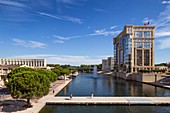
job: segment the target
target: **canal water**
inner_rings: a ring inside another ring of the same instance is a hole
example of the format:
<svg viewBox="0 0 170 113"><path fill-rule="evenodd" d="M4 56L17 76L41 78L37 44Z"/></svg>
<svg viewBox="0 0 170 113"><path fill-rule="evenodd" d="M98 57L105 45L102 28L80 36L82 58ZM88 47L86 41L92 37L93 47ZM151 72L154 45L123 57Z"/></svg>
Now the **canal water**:
<svg viewBox="0 0 170 113"><path fill-rule="evenodd" d="M111 76L102 75L86 74L80 74L79 76L74 79L73 80L70 84L63 89L57 96L69 96L71 93L73 96L88 96L92 93L96 96L114 96L112 97L119 96L142 96L157 97L170 96L170 90L141 83L132 81L127 81L117 78L115 78ZM126 106L98 105L82 106L84 105L47 105L39 112L42 113L144 113L142 112L149 113L170 113L170 107L168 106Z"/></svg>

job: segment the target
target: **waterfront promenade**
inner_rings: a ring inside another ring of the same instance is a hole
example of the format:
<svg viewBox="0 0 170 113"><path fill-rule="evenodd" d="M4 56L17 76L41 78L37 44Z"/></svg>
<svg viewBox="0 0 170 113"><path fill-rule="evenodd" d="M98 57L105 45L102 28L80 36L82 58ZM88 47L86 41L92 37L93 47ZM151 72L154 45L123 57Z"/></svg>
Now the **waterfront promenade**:
<svg viewBox="0 0 170 113"><path fill-rule="evenodd" d="M55 82L51 84L51 86L49 94L45 96L38 100L32 100L31 103L33 106L33 107L25 109L26 110L22 110L14 112L12 113L37 113L45 106L47 101L53 99L56 94L58 93L67 85L73 80L71 79L70 79L66 81L62 80L58 80ZM7 98L5 99L4 98L4 102L5 100L9 101L12 100L10 101L14 100L11 98ZM6 113L6 111L1 112L4 113Z"/></svg>
<svg viewBox="0 0 170 113"><path fill-rule="evenodd" d="M170 105L170 97L89 97L91 96L87 97L75 97L73 96L71 100L70 97L56 97L52 98L47 101L47 104L51 105L53 104L57 104L64 105L62 104L70 105L68 104L75 105L98 105L96 104L103 105L101 104L106 105Z"/></svg>

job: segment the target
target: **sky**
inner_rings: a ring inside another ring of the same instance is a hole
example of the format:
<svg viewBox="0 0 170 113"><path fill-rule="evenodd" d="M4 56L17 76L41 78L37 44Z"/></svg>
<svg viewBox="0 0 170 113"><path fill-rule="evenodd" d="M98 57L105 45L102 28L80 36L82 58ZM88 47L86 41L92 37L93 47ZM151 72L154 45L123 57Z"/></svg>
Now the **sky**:
<svg viewBox="0 0 170 113"><path fill-rule="evenodd" d="M158 0L0 0L0 58L43 58L47 59L47 63L52 64L68 64L72 65L89 64L99 64L103 61L101 60L113 56L113 38L117 36L123 29L126 24L143 25L144 23L149 21L151 25L155 25L155 63L170 62L170 1Z"/></svg>

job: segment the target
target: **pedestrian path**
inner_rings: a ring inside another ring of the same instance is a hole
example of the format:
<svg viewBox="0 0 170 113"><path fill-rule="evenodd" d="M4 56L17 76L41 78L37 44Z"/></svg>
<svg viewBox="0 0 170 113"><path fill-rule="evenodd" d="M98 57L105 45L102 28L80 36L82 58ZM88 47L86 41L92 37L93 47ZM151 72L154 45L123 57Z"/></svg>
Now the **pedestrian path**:
<svg viewBox="0 0 170 113"><path fill-rule="evenodd" d="M71 79L70 79L66 81L62 80L64 81L58 81L55 83L54 83L52 87L56 87L51 89L49 94L48 95L43 97L40 99L39 99L37 103L33 103L32 105L34 106L31 108L26 109L26 110L14 112L17 113L37 113L45 106L47 101L50 100L52 100L59 91L60 91L68 84L73 80ZM54 93L53 91L54 89Z"/></svg>
<svg viewBox="0 0 170 113"><path fill-rule="evenodd" d="M73 96L70 100L70 97L55 97L50 99L45 103L50 104L74 104L72 105L81 104L87 105L92 104L100 104L117 105L170 105L170 97L89 97L91 96L87 97L75 97Z"/></svg>

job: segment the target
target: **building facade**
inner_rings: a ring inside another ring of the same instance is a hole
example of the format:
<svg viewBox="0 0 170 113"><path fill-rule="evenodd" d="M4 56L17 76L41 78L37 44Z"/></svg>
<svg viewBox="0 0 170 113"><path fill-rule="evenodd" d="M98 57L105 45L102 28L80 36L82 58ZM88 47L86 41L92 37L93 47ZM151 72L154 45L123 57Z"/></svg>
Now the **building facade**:
<svg viewBox="0 0 170 113"><path fill-rule="evenodd" d="M114 57L108 57L108 65L109 71L115 70L114 69Z"/></svg>
<svg viewBox="0 0 170 113"><path fill-rule="evenodd" d="M102 71L108 71L108 60L107 59L103 59L102 62Z"/></svg>
<svg viewBox="0 0 170 113"><path fill-rule="evenodd" d="M47 64L46 63L46 59L24 59L10 58L0 58L0 75L5 75L9 73L13 68L21 66L24 66L32 68L46 68Z"/></svg>
<svg viewBox="0 0 170 113"><path fill-rule="evenodd" d="M124 72L128 73L137 72L140 70L152 70L155 68L154 65L154 26L141 26L127 25L123 27L125 28L124 29L117 37L113 38L114 50L114 62L115 60L114 68L115 72Z"/></svg>
<svg viewBox="0 0 170 113"><path fill-rule="evenodd" d="M102 71L110 71L114 70L114 57L108 57L108 59L103 59L102 62Z"/></svg>

